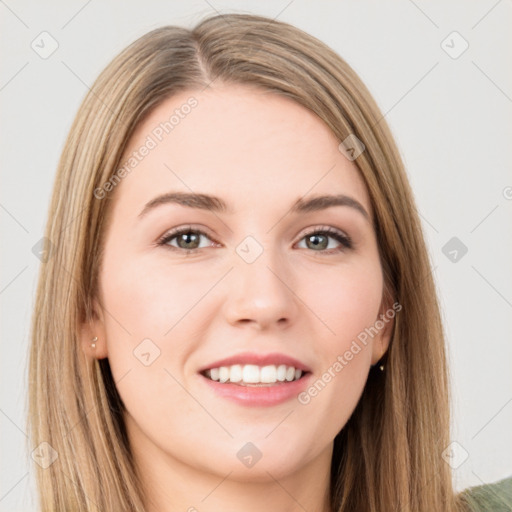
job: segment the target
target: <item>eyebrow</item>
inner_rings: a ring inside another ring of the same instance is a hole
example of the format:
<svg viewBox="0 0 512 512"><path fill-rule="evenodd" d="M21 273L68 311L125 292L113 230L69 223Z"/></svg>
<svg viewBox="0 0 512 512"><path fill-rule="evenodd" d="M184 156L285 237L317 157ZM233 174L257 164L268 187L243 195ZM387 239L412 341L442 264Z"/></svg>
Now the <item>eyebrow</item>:
<svg viewBox="0 0 512 512"><path fill-rule="evenodd" d="M226 202L220 198L210 195L198 193L170 192L159 196L151 200L144 206L143 210L139 213L139 217L142 217L155 208L161 205L168 204L177 204L186 207L207 210L214 212L232 214L233 210L229 208ZM354 209L363 215L366 220L370 221L370 216L362 204L350 196L340 194L336 195L321 195L312 197L308 199L299 198L290 209L291 213L304 213L323 210L335 206L346 206Z"/></svg>

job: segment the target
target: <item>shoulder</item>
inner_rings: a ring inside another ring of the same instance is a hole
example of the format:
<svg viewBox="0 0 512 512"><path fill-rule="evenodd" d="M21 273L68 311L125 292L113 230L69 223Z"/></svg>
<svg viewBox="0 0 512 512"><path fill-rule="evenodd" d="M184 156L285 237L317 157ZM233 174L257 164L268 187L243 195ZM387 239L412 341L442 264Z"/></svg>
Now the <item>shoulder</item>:
<svg viewBox="0 0 512 512"><path fill-rule="evenodd" d="M485 484L468 488L461 492L461 495L470 507L471 512L508 512L512 511L512 475L497 482Z"/></svg>

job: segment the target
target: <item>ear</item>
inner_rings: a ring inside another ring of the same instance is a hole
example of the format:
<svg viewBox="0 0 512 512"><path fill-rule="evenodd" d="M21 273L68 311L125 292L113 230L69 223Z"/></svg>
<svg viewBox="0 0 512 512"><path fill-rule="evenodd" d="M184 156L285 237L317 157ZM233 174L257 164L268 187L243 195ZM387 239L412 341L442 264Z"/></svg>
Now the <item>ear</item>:
<svg viewBox="0 0 512 512"><path fill-rule="evenodd" d="M108 357L106 338L106 331L104 319L104 311L99 302L95 297L92 303L92 311L89 318L84 321L80 328L80 340L82 349L86 356L95 359L102 359ZM93 343L95 347L92 346Z"/></svg>
<svg viewBox="0 0 512 512"><path fill-rule="evenodd" d="M375 365L383 356L388 350L392 335L396 315L402 308L401 304L397 301L393 302L393 298L386 292L384 292L383 300L382 300L378 315L375 321L375 326L378 330L378 332L373 339L371 366Z"/></svg>

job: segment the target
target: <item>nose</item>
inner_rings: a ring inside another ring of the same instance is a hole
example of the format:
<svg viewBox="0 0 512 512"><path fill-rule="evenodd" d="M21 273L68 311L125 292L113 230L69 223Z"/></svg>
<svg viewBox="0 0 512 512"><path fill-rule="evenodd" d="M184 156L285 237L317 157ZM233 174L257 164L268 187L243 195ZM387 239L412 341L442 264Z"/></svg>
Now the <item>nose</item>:
<svg viewBox="0 0 512 512"><path fill-rule="evenodd" d="M299 299L294 289L295 283L290 269L286 267L286 262L277 258L267 247L255 262L249 263L239 258L229 280L228 297L224 304L224 313L227 320L232 326L249 324L260 330L276 327L285 328L294 322L299 312Z"/></svg>

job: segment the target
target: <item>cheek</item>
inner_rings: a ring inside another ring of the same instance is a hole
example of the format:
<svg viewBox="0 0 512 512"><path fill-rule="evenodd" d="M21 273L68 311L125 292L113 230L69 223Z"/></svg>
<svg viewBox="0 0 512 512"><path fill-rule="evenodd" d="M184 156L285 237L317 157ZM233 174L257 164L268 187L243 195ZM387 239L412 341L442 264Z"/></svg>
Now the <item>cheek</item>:
<svg viewBox="0 0 512 512"><path fill-rule="evenodd" d="M171 331L181 329L183 323L187 322L189 314L193 314L195 309L200 309L200 300L211 288L213 279L211 268L207 268L202 275L198 272L176 266L165 265L165 260L150 261L144 257L126 260L119 266L105 264L103 275L102 288L105 305L111 314L129 333L132 340L147 338L166 340L172 338Z"/></svg>
<svg viewBox="0 0 512 512"><path fill-rule="evenodd" d="M190 354L195 350L195 343L191 339L191 334L197 327L197 315L201 310L200 300L211 287L211 278L203 280L195 274L193 280L187 272L152 262L146 265L142 257L131 259L125 258L122 265L113 264L114 258L105 261L101 278L104 306L108 312L105 318L109 361L116 386L129 414L143 427L144 432L151 436L168 429L178 432L192 432L194 428L193 419L205 413L182 389L184 367Z"/></svg>
<svg viewBox="0 0 512 512"><path fill-rule="evenodd" d="M329 270L328 274L317 274L317 279L309 284L307 289L308 305L318 318L318 323L315 349L318 360L322 362L321 368L303 394L299 398L299 403L317 417L326 419L324 426L328 435L334 437L348 420L356 406L363 391L366 381L371 358L372 339L367 333L367 329L375 325L381 304L383 280L380 264L377 259L353 265Z"/></svg>
<svg viewBox="0 0 512 512"><path fill-rule="evenodd" d="M321 338L324 342L323 349L325 353L332 355L333 350L337 352L343 349L366 328L374 324L377 318L381 304L383 285L382 273L379 261L375 259L367 259L356 262L351 265L342 265L337 268L333 267L314 274L316 279L308 279L304 285L304 296L308 297L307 304L323 325L323 329Z"/></svg>
<svg viewBox="0 0 512 512"><path fill-rule="evenodd" d="M118 387L122 395L123 389L130 394L129 401L138 400L143 408L155 401L155 397L150 394L156 390L168 390L172 379L165 370L179 378L175 369L181 366L193 348L184 342L188 339L180 334L185 329L191 329L190 321L193 315L188 313L205 291L206 284L202 287L191 284L186 273L166 270L154 264L146 264L143 257L121 257L113 252L105 259L101 276L101 284L103 303L106 311L105 326L109 361L115 381L122 379ZM130 382L145 383L138 389L130 389Z"/></svg>

